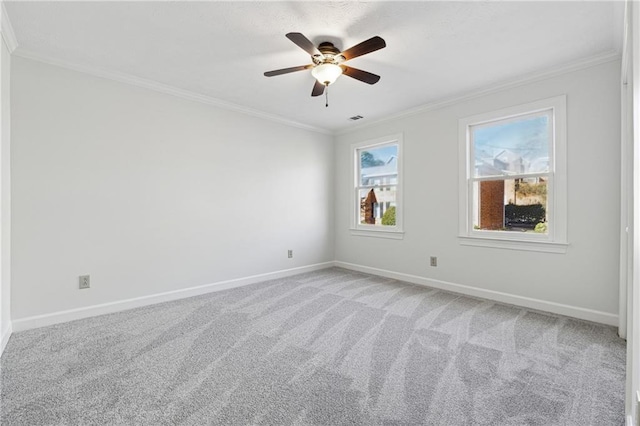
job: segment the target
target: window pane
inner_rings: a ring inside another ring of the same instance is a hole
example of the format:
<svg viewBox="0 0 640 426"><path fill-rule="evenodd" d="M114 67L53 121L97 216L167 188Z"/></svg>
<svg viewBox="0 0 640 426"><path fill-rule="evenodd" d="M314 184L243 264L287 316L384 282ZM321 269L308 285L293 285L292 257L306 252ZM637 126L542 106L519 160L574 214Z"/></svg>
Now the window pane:
<svg viewBox="0 0 640 426"><path fill-rule="evenodd" d="M475 163L473 173L475 177L497 176L530 173L549 173L549 155L551 144L551 111L512 119L507 119L470 127Z"/></svg>
<svg viewBox="0 0 640 426"><path fill-rule="evenodd" d="M536 178L497 180L474 182L473 189L473 205L474 229L485 230L514 231L547 234L547 177L538 177Z"/></svg>
<svg viewBox="0 0 640 426"><path fill-rule="evenodd" d="M396 226L395 218L396 208L396 186L385 186L372 189L358 189L360 207L359 214L359 223L384 226Z"/></svg>
<svg viewBox="0 0 640 426"><path fill-rule="evenodd" d="M358 150L359 159L360 185L374 185L397 184L398 162L397 164L398 144L380 146Z"/></svg>

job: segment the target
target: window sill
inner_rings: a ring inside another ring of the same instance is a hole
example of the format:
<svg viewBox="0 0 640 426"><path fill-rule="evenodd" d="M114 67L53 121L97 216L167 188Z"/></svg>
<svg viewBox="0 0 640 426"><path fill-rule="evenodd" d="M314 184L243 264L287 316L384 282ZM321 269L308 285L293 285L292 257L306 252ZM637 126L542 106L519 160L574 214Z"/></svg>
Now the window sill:
<svg viewBox="0 0 640 426"><path fill-rule="evenodd" d="M350 232L352 236L374 237L376 238L393 239L400 240L404 238L404 231L374 230L375 229L367 230L350 228Z"/></svg>
<svg viewBox="0 0 640 426"><path fill-rule="evenodd" d="M460 245L506 249L542 252L563 254L567 252L568 243L563 243L543 241L525 240L519 240L479 237L459 236Z"/></svg>

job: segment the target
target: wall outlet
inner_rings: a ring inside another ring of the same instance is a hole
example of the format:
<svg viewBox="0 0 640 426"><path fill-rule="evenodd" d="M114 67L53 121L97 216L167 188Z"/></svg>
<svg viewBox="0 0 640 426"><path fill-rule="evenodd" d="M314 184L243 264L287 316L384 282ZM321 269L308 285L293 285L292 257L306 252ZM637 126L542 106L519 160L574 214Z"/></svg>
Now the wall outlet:
<svg viewBox="0 0 640 426"><path fill-rule="evenodd" d="M79 276L79 289L86 289L90 288L90 275L81 275L83 276Z"/></svg>
<svg viewBox="0 0 640 426"><path fill-rule="evenodd" d="M293 258L293 250L288 250L288 258Z"/></svg>
<svg viewBox="0 0 640 426"><path fill-rule="evenodd" d="M433 267L437 267L437 257L433 256L431 256L430 259L430 266Z"/></svg>

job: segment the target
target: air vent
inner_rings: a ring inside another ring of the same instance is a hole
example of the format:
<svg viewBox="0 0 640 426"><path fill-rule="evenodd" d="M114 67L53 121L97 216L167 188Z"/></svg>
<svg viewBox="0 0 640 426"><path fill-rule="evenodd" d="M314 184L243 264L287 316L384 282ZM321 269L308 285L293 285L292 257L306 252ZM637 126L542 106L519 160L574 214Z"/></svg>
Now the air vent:
<svg viewBox="0 0 640 426"><path fill-rule="evenodd" d="M359 120L363 118L363 116L359 115L355 115L357 116L353 116L349 118L349 120L354 121L355 121Z"/></svg>

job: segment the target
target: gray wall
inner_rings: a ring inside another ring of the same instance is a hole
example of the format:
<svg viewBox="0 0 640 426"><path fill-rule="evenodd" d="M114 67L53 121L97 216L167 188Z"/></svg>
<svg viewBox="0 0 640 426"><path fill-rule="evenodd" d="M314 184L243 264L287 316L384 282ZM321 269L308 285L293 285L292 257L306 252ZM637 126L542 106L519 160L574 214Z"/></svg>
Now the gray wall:
<svg viewBox="0 0 640 426"><path fill-rule="evenodd" d="M618 284L620 109L618 60L338 135L334 140L329 136L294 128L16 57L12 63L13 271L12 316L14 320L334 260L346 263L397 272L481 290L616 315ZM569 247L566 255L463 246L458 242L458 119L464 117L563 94L568 98ZM404 240L392 240L350 235L350 144L400 132L404 133ZM77 291L77 275L92 274L92 290ZM427 266L430 255L439 256L438 268ZM295 249L294 259L286 259L286 249Z"/></svg>
<svg viewBox="0 0 640 426"><path fill-rule="evenodd" d="M339 135L336 139L335 161L336 165L336 259L341 262L406 274L487 291L496 292L532 299L606 313L615 320L618 310L620 177L620 61L614 61L464 101L442 108L388 121ZM458 122L460 118L556 96L567 94L568 150L568 239L570 244L566 254L559 254L463 246L458 241ZM349 232L351 203L350 144L400 132L404 133L404 240L391 240L354 236ZM429 256L438 256L438 268L429 267Z"/></svg>
<svg viewBox="0 0 640 426"><path fill-rule="evenodd" d="M0 63L0 110L1 114L0 123L0 183L1 187L0 210L0 316L0 354L3 348L2 344L7 341L11 323L11 306L10 302L11 292L11 250L10 246L11 230L10 154L10 71L11 57L3 38L0 44L1 54Z"/></svg>
<svg viewBox="0 0 640 426"><path fill-rule="evenodd" d="M12 131L13 271L12 320L170 291L333 260L333 144L330 136L299 129L17 57L12 62ZM78 290L78 275L91 274L91 290ZM294 259L287 259L287 249L294 249Z"/></svg>

